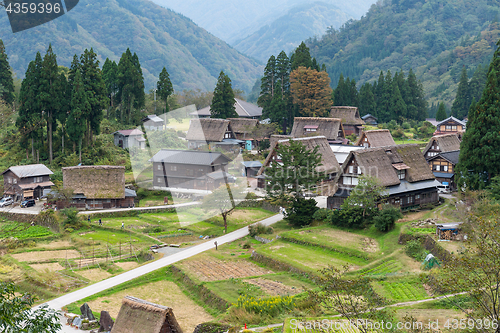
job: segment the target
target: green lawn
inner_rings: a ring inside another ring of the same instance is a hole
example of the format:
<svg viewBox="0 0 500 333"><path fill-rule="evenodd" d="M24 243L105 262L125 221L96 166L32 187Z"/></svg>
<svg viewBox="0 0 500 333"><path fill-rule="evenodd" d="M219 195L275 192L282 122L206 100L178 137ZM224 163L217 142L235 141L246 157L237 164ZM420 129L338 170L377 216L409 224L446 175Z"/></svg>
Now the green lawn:
<svg viewBox="0 0 500 333"><path fill-rule="evenodd" d="M154 243L154 241L148 237L140 236L134 233L131 233L119 230L110 230L95 228L87 230L80 230L72 234L72 238L84 240L87 244L91 244L93 242L104 244L109 243L113 245L116 245L120 243L126 243L131 241L135 246L146 245L144 244Z"/></svg>
<svg viewBox="0 0 500 333"><path fill-rule="evenodd" d="M394 302L403 302L419 300L431 297L428 295L423 287L422 283L416 276L411 278L399 279L396 281L383 281L371 282L376 292Z"/></svg>

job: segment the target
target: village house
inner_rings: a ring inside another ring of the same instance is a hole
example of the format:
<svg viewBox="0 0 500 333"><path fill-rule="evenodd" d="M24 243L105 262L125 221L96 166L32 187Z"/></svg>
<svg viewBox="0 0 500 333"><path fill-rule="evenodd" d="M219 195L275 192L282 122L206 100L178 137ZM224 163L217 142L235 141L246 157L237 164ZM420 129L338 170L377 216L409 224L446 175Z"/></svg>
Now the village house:
<svg viewBox="0 0 500 333"><path fill-rule="evenodd" d="M264 138L255 137L257 125L258 127L259 123L258 119L239 118L227 118L230 122L231 127L235 135L236 139L241 140L245 142L245 150L252 150L256 146L257 146L259 141Z"/></svg>
<svg viewBox="0 0 500 333"><path fill-rule="evenodd" d="M315 169L318 174L324 174L324 178L318 185L318 193L325 193L329 191L329 187L334 185L333 181L341 168L325 136L314 136L316 137L311 137L288 139L278 141L271 149L263 165L256 176L265 175L265 169L273 163L281 163L280 157L277 153L277 148L281 145L289 145L291 140L300 142L309 150L319 147L318 152L321 156L321 165Z"/></svg>
<svg viewBox="0 0 500 333"><path fill-rule="evenodd" d="M31 164L33 165L14 166L10 167L2 173L4 181L4 196L10 196L15 201L21 201L27 199L37 199L42 197L46 191L50 189L55 184L50 181L50 176L54 173L43 164Z"/></svg>
<svg viewBox="0 0 500 333"><path fill-rule="evenodd" d="M235 110L239 118L260 119L262 115L263 108L251 103L242 100L235 97ZM189 114L193 117L204 118L211 118L211 113L210 106L206 107Z"/></svg>
<svg viewBox="0 0 500 333"><path fill-rule="evenodd" d="M460 141L456 134L447 134L443 135L433 136L428 143L424 149L423 152L424 157L428 160L433 157L441 153L459 150L460 148Z"/></svg>
<svg viewBox="0 0 500 333"><path fill-rule="evenodd" d="M153 165L153 188L161 190L166 190L172 188L192 189L197 190L211 191L227 181L234 182L234 177L227 173L227 165L231 160L223 154L219 152L212 152L193 150L176 150L162 149L149 160Z"/></svg>
<svg viewBox="0 0 500 333"><path fill-rule="evenodd" d="M67 203L61 201L57 203L59 209L67 206L74 207L78 209L97 209L124 208L135 207L136 191L125 188L125 167L121 166L95 165L97 166L84 166L62 167L63 177L63 189L72 191L72 197L71 202Z"/></svg>
<svg viewBox="0 0 500 333"><path fill-rule="evenodd" d="M439 182L444 185L448 185L451 191L457 190L457 185L455 181L455 168L459 161L460 150L454 150L456 151L442 152L435 156L431 157L428 161L430 167L434 175Z"/></svg>
<svg viewBox="0 0 500 333"><path fill-rule="evenodd" d="M149 115L142 119L142 120L145 130L148 131L164 130L165 128L165 121L156 115Z"/></svg>
<svg viewBox="0 0 500 333"><path fill-rule="evenodd" d="M365 116L361 117L361 118L365 123L371 125L375 125L375 127L378 123L378 118L370 114L366 114Z"/></svg>
<svg viewBox="0 0 500 333"><path fill-rule="evenodd" d="M310 137L315 136L325 136L329 143L342 143L345 138L344 132L340 118L331 118L309 117L295 117L293 127L290 135L294 138Z"/></svg>
<svg viewBox="0 0 500 333"><path fill-rule="evenodd" d="M350 135L354 133L358 137L360 135L362 130L365 123L360 117L358 108L350 106L332 106L330 113L330 118L337 118L341 119L342 124L345 137Z"/></svg>
<svg viewBox="0 0 500 333"><path fill-rule="evenodd" d="M363 131L361 135L356 144L358 146L366 148L371 148L389 146L397 145L396 144L389 130L385 129L381 129L379 130L375 130Z"/></svg>
<svg viewBox="0 0 500 333"><path fill-rule="evenodd" d="M461 121L456 118L452 116L450 116L450 117L441 121L436 124L436 130L433 135L435 136L453 133L456 134L460 140L462 136L466 129L466 123L463 121Z"/></svg>
<svg viewBox="0 0 500 333"><path fill-rule="evenodd" d="M244 141L237 139L229 120L221 119L216 119L205 118L201 119L191 119L189 128L186 137L188 141L188 149L197 149L204 146L208 146L210 149L218 147L228 150L239 150L240 148L244 148Z"/></svg>
<svg viewBox="0 0 500 333"><path fill-rule="evenodd" d="M418 146L413 144L373 148L352 151L346 160L335 180L337 188L330 192L326 202L329 209L338 209L356 185L360 176L365 175L376 178L382 186L387 187L388 203L403 208L408 208L437 202L439 198L436 186L441 185L436 180L426 161L422 155Z"/></svg>
<svg viewBox="0 0 500 333"><path fill-rule="evenodd" d="M269 140L270 142L270 148L274 147L278 141L283 140L287 140L292 139L294 138L290 135L284 135L275 134L271 135L271 136Z"/></svg>
<svg viewBox="0 0 500 333"><path fill-rule="evenodd" d="M146 149L146 141L144 137L144 133L138 129L134 129L130 130L121 130L113 133L114 137L114 145L124 149L129 149L135 147L142 149Z"/></svg>
<svg viewBox="0 0 500 333"><path fill-rule="evenodd" d="M183 333L183 332L174 315L172 308L156 304L137 298L130 296L125 296L115 322L111 330L111 333L133 333L137 332L150 333Z"/></svg>

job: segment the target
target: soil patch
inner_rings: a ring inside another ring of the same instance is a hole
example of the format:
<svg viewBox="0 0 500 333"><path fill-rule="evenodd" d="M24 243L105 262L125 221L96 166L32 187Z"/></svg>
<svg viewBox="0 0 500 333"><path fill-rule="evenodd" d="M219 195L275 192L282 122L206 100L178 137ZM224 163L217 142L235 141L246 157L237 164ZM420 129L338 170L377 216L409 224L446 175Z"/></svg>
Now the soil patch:
<svg viewBox="0 0 500 333"><path fill-rule="evenodd" d="M410 221L421 220L427 212L426 211L422 211L420 212L410 213L405 216L401 219L396 222L398 223L402 223Z"/></svg>
<svg viewBox="0 0 500 333"><path fill-rule="evenodd" d="M14 254L11 256L15 259L22 262L28 262L43 261L56 259L75 258L80 258L80 253L75 250L59 250L57 251L44 251L30 252Z"/></svg>
<svg viewBox="0 0 500 333"><path fill-rule="evenodd" d="M244 261L225 261L214 259L209 259L205 260L189 261L183 263L182 266L197 277L200 281L210 281L225 280L231 278L239 278L269 274L273 273L272 271L266 270L250 262Z"/></svg>
<svg viewBox="0 0 500 333"><path fill-rule="evenodd" d="M103 297L88 303L92 311L99 312L103 310L108 311L113 318L116 318L122 303L122 299L126 296L129 295L161 305L171 307L178 322L184 332L193 332L196 325L202 322L207 322L213 319L204 309L195 303L185 295L175 283L168 281L160 281L148 284L119 292L110 296Z"/></svg>
<svg viewBox="0 0 500 333"><path fill-rule="evenodd" d="M95 269L83 270L76 272L80 275L88 279L93 282L95 282L103 280L108 278L112 275L106 271L97 268Z"/></svg>
<svg viewBox="0 0 500 333"><path fill-rule="evenodd" d="M140 265L136 262L116 262L115 265L125 270L130 270L135 268L139 266Z"/></svg>
<svg viewBox="0 0 500 333"><path fill-rule="evenodd" d="M47 243L38 243L36 247L39 248L51 249L58 248L70 247L74 246L74 244L68 241L53 241L55 242Z"/></svg>
<svg viewBox="0 0 500 333"><path fill-rule="evenodd" d="M52 271L50 272L55 271L64 270L65 268L58 263L46 263L44 264L34 264L30 265L32 268L39 272Z"/></svg>
<svg viewBox="0 0 500 333"><path fill-rule="evenodd" d="M267 279L258 278L256 279L245 280L245 282L255 285L259 287L268 294L274 296L283 296L294 295L301 292L303 289L299 289L285 285L282 282L269 280Z"/></svg>
<svg viewBox="0 0 500 333"><path fill-rule="evenodd" d="M369 253L373 253L378 251L378 245L376 241L374 239L370 238L364 238L363 241L363 250Z"/></svg>

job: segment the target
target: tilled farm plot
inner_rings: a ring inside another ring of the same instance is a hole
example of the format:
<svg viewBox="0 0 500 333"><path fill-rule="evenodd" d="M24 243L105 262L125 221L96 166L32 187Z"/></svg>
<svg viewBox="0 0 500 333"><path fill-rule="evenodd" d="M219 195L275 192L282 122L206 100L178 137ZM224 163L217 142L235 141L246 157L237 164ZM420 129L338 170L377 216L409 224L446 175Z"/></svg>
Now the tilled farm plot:
<svg viewBox="0 0 500 333"><path fill-rule="evenodd" d="M212 281L225 280L231 278L241 278L253 276L258 276L268 274L272 274L273 272L262 268L252 263L245 261L225 261L214 259L210 259L206 260L188 261L181 265L200 280L205 282Z"/></svg>
<svg viewBox="0 0 500 333"><path fill-rule="evenodd" d="M30 266L34 269L39 272L49 271L53 272L54 271L64 270L65 268L58 263L45 263L43 264L31 264Z"/></svg>
<svg viewBox="0 0 500 333"><path fill-rule="evenodd" d="M37 251L22 253L14 254L10 255L15 259L21 262L38 262L57 259L63 259L67 258L69 259L76 258L80 257L80 253L75 250L60 250L56 251Z"/></svg>
<svg viewBox="0 0 500 333"><path fill-rule="evenodd" d="M266 279L258 278L256 279L245 280L245 282L255 285L259 287L268 294L274 296L283 296L294 295L301 292L302 290L288 286L280 282Z"/></svg>

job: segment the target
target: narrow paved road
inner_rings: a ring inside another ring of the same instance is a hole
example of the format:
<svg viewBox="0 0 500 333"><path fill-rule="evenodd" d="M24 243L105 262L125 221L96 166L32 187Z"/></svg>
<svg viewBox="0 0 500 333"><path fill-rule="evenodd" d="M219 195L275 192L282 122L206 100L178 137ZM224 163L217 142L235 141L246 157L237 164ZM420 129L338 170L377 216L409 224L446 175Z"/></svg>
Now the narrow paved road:
<svg viewBox="0 0 500 333"><path fill-rule="evenodd" d="M145 265L89 286L62 296L46 303L44 303L55 309L60 309L65 305L72 303L123 283L156 270L190 257L211 249L215 247L214 242L217 241L217 244L220 245L234 241L248 235L248 228L244 227L228 234L217 238L212 239L208 242L197 245L180 252ZM268 226L282 220L283 216L278 214L259 222Z"/></svg>

